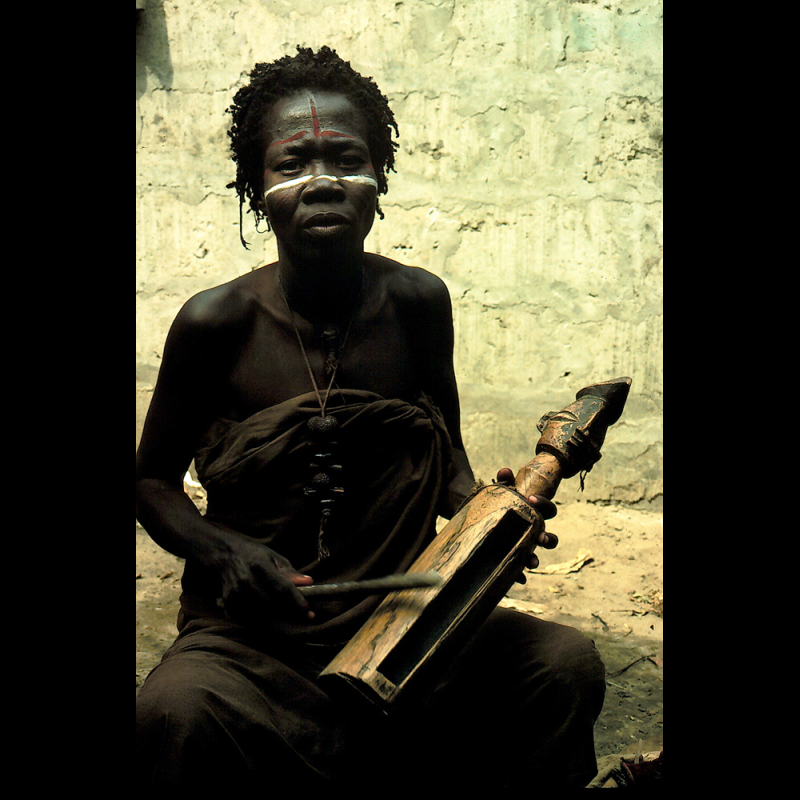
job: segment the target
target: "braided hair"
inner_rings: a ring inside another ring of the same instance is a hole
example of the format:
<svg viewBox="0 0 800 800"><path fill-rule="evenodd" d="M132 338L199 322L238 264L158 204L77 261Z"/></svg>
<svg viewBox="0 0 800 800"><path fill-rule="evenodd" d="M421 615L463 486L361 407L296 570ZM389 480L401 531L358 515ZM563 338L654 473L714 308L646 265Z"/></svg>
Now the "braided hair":
<svg viewBox="0 0 800 800"><path fill-rule="evenodd" d="M228 184L226 188L235 188L239 198L240 220L240 238L244 248L249 249L242 235L242 212L246 200L257 224L264 216L259 203L263 194L264 115L276 101L302 88L325 89L341 92L363 113L368 129L368 145L378 184L378 195L388 192L387 171L394 171L394 154L399 145L392 138L392 130L399 136L397 123L385 97L371 78L360 75L333 50L326 46L321 47L317 53L297 45L297 56L285 56L270 63L258 63L250 73L250 83L238 90L231 106L225 110L232 115L232 124L228 134L231 140L232 159L236 164L236 180ZM377 212L381 219L385 216L377 203Z"/></svg>

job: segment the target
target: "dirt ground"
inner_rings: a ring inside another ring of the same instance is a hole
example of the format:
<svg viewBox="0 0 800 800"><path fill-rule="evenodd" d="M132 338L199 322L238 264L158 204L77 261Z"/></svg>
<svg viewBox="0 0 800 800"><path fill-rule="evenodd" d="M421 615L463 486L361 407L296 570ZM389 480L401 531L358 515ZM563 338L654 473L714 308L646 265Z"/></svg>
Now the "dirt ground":
<svg viewBox="0 0 800 800"><path fill-rule="evenodd" d="M536 573L527 572L527 584L515 586L501 604L578 628L594 640L607 667L607 690L605 704L595 729L597 759L627 753L660 751L663 747L663 578L662 569L663 513L657 508L575 502L559 507L557 518L549 521L546 528L559 536L559 546L551 551L539 549L540 567ZM183 562L160 549L137 524L136 535L136 684L137 690L174 638Z"/></svg>

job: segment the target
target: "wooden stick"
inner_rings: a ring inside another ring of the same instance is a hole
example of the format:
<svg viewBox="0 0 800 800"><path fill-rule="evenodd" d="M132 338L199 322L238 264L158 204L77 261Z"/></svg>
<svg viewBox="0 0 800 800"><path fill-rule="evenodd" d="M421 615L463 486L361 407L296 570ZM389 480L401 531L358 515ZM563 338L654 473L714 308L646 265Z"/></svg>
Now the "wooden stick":
<svg viewBox="0 0 800 800"><path fill-rule="evenodd" d="M393 591L420 588L427 588L437 586L443 582L443 578L434 569L423 573L415 573L387 576L376 579L328 584L322 584L297 587L304 596L309 599L316 597L329 597L337 595L357 593L368 594L381 594Z"/></svg>

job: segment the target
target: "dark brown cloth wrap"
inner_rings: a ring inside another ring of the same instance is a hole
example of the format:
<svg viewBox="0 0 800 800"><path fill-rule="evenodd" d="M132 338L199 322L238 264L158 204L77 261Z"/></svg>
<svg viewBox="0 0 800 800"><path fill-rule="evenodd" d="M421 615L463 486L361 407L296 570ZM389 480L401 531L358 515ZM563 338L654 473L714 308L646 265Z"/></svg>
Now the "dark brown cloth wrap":
<svg viewBox="0 0 800 800"><path fill-rule="evenodd" d="M344 495L337 502L327 533L333 554L321 562L317 556L320 515L318 504L302 493L309 480L313 449L309 444L307 421L321 412L315 393L309 393L264 410L243 421L219 420L212 425L195 456L196 471L208 495L207 519L262 543L286 557L299 572L313 576L316 582L341 582L404 572L434 536L437 511L448 484L452 467L451 443L440 412L425 395L412 402L385 399L368 391L346 390L333 395L327 411L339 420L338 451L342 458ZM381 601L379 596L353 600L347 597L314 602L314 624L293 626L291 636L309 643L344 643ZM216 602L221 592L218 578L190 559L185 564L179 628L192 618L223 615Z"/></svg>
<svg viewBox="0 0 800 800"><path fill-rule="evenodd" d="M343 610L330 609L321 625L307 626L288 638L240 626L221 617L215 580L187 561L178 638L146 680L137 698L136 787L156 794L222 794L351 788L354 774L367 786L392 786L409 794L426 785L433 794L527 790L584 786L596 771L592 735L605 688L604 669L591 642L571 629L504 609L495 610L425 703L391 719L364 718L358 708L328 696L316 681L319 672L380 598ZM322 565L315 559L319 513L302 498L309 463L303 445L306 420L319 411L314 394L300 397L239 423L219 421L211 430L197 456L198 473L209 494L209 517L283 552L299 570L322 580L350 579L404 571L433 534L437 504L449 480L451 448L440 414L423 398L413 405L362 392L347 392L341 415L350 500L340 518L341 549ZM441 769L441 765L469 764L469 769Z"/></svg>

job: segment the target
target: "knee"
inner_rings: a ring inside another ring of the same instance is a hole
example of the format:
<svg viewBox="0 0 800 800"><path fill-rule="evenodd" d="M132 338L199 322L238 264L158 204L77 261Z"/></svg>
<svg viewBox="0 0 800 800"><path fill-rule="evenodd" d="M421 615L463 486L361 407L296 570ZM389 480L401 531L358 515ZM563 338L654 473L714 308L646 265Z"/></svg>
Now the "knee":
<svg viewBox="0 0 800 800"><path fill-rule="evenodd" d="M605 683L605 667L592 640L575 628L501 608L497 613L496 639L512 648L533 668L555 676L578 675L582 681Z"/></svg>
<svg viewBox="0 0 800 800"><path fill-rule="evenodd" d="M575 629L563 626L559 634L557 644L552 648L556 665L573 673L577 672L584 679L588 681L605 681L605 667L601 657L592 639Z"/></svg>
<svg viewBox="0 0 800 800"><path fill-rule="evenodd" d="M596 718L599 714L605 697L606 681L605 665L593 641L582 633L572 628L562 627L551 646L545 650L545 667L550 690L571 706L581 706Z"/></svg>
<svg viewBox="0 0 800 800"><path fill-rule="evenodd" d="M136 730L137 746L143 754L151 751L155 753L161 750L166 742L175 743L191 738L196 741L205 737L213 723L215 716L207 693L203 688L191 684L150 679L145 683L136 699Z"/></svg>
<svg viewBox="0 0 800 800"><path fill-rule="evenodd" d="M517 613L512 617L506 614L502 639L509 661L516 665L525 692L536 696L539 703L545 701L560 704L587 704L599 713L605 694L605 667L593 641L575 628Z"/></svg>
<svg viewBox="0 0 800 800"><path fill-rule="evenodd" d="M216 786L218 770L216 764L225 760L224 745L226 739L209 693L196 686L152 681L145 684L136 700L136 780L139 788L148 790L185 789L189 787L200 790L204 788L198 776L205 775L209 786Z"/></svg>

